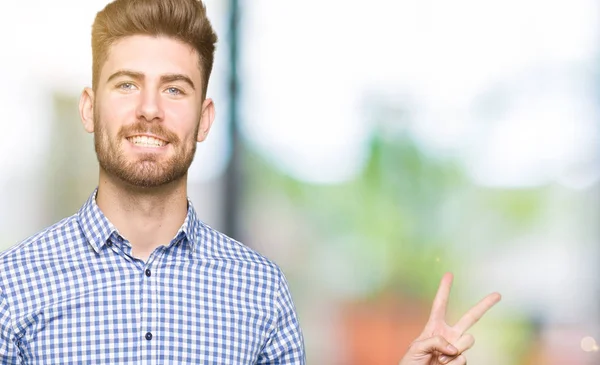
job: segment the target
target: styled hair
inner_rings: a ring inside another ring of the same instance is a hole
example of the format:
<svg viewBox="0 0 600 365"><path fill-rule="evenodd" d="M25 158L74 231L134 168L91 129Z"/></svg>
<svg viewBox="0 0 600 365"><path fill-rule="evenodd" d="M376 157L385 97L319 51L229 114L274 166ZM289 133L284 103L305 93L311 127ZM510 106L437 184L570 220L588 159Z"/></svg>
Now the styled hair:
<svg viewBox="0 0 600 365"><path fill-rule="evenodd" d="M98 12L92 27L92 86L95 91L98 84L101 69L108 57L109 50L111 45L122 38L134 35L164 36L171 37L191 46L198 53L202 78L202 96L205 97L209 79L213 66L214 54L217 37L207 16L205 6L201 0L115 0L107 5L102 11Z"/></svg>

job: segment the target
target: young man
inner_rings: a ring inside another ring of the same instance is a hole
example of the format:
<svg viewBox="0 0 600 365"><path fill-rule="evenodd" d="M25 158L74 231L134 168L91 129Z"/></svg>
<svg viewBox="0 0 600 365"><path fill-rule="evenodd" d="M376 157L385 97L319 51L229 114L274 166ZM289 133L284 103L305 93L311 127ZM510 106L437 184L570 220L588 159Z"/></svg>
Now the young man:
<svg viewBox="0 0 600 365"><path fill-rule="evenodd" d="M205 97L212 66L216 37L201 2L193 0L117 0L97 14L92 30L93 74L92 88L84 90L81 97L80 112L84 128L95 136L95 147L100 167L98 188L76 214L26 240L0 256L0 364L125 364L304 364L304 353L302 334L284 276L276 265L248 248L203 224L187 199L186 176L195 152L196 144L206 139L215 115L214 101Z"/></svg>
<svg viewBox="0 0 600 365"><path fill-rule="evenodd" d="M84 129L93 134L100 170L98 187L76 214L59 222L0 255L0 364L279 364L305 364L303 338L287 284L281 270L271 261L201 222L187 198L187 172L195 153L196 143L205 140L215 116L214 102L205 96L212 67L216 38L202 3L196 0L117 0L98 13L92 31L93 69L92 88L83 90L79 107ZM471 311L457 328L444 325L443 316L451 279L448 275L443 281L429 325L401 362L406 365L434 364L445 354L443 362L455 365L465 363L460 353L472 346L472 337L462 334L499 298L489 297ZM447 349L450 340L458 349Z"/></svg>

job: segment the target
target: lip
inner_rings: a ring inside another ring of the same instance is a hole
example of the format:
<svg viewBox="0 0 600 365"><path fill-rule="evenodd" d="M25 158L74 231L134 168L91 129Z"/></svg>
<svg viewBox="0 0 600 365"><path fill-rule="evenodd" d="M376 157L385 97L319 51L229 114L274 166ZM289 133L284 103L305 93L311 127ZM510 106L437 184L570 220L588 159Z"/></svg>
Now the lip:
<svg viewBox="0 0 600 365"><path fill-rule="evenodd" d="M159 152L166 151L170 144L169 142L163 139L151 134L135 134L124 138L128 146L135 151L152 152ZM164 146L153 146L151 147L147 146L143 146L137 145L130 139L134 137L140 137L145 136L155 138L165 142Z"/></svg>
<svg viewBox="0 0 600 365"><path fill-rule="evenodd" d="M143 133L138 133L130 135L124 137L129 140L130 138L137 137L143 137L143 136L161 140L167 144L169 143L169 141L159 136L153 134Z"/></svg>

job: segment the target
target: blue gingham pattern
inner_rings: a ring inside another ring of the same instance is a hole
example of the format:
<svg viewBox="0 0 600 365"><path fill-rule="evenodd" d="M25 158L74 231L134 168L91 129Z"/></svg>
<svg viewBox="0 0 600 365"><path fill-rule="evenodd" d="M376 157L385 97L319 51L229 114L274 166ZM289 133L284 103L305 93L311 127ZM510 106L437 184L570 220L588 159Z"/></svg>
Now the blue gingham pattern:
<svg viewBox="0 0 600 365"><path fill-rule="evenodd" d="M107 219L96 204L94 192L78 213L29 238L0 255L0 364L305 364L303 338L285 277L276 265L259 254L201 222L189 202L186 220L175 237L168 245L158 247L145 262L131 257L131 246Z"/></svg>

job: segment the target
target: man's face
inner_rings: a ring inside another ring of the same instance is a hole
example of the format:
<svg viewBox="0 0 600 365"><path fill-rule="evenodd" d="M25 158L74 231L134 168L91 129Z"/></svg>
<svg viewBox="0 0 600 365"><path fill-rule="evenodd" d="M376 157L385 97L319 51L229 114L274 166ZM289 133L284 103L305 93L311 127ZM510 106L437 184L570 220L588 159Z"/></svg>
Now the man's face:
<svg viewBox="0 0 600 365"><path fill-rule="evenodd" d="M101 70L98 85L93 98L93 127L96 153L101 167L107 173L136 187L157 187L184 177L194 157L197 141L202 141L208 131L214 114L211 100L202 101L202 83L197 52L191 47L172 38L136 35L121 39L110 47L109 55Z"/></svg>

